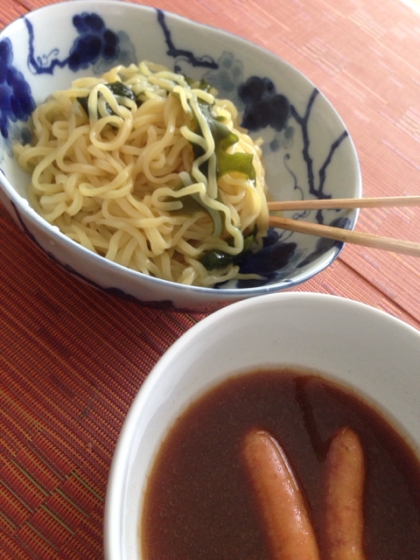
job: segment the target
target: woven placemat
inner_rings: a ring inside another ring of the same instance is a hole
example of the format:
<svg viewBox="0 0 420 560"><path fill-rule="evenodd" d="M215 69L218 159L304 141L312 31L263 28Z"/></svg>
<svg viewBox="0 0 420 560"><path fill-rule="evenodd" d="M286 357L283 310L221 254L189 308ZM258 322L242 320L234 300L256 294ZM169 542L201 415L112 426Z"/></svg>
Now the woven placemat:
<svg viewBox="0 0 420 560"><path fill-rule="evenodd" d="M80 554L80 558L101 558L103 505L108 472L117 437L130 404L150 369L169 346L202 316L149 308L107 295L73 278L50 261L17 228L0 205L0 229L2 233L0 331L0 395L1 441L0 480L2 487L0 497L4 539L3 544L11 558L25 557L25 550L44 558L60 558Z"/></svg>
<svg viewBox="0 0 420 560"><path fill-rule="evenodd" d="M80 282L48 260L14 224L4 207L0 205L0 529L0 559L99 559L103 557L102 532L104 501L108 474L118 435L131 403L149 372L168 347L205 315L150 308L106 294ZM270 0L247 2L160 0L155 6L234 32L272 50L304 72L326 93L343 117L353 137L360 157L365 195L420 194L419 169L420 71L416 63L420 54L420 16L397 0L367 3L363 0L320 0L304 3ZM347 245L332 266L296 290L328 293L357 300L383 310L420 329L420 260ZM420 239L419 210L385 212L376 210L361 213L357 229L393 236L395 231L408 239ZM0 26L34 8L51 2L42 0L0 1Z"/></svg>

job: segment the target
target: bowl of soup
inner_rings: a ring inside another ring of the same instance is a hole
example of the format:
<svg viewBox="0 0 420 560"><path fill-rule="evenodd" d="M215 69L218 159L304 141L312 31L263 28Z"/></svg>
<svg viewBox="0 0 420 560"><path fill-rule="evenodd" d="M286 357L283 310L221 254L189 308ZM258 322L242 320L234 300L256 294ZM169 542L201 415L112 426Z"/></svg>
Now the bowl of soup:
<svg viewBox="0 0 420 560"><path fill-rule="evenodd" d="M210 315L181 336L155 365L133 402L120 434L111 468L105 506L104 540L106 560L142 560L200 558L282 558L288 546L300 558L333 558L340 542L359 549L360 558L390 560L399 555L406 560L418 558L420 539L420 383L418 377L420 358L420 332L380 310L351 300L322 294L285 293L263 296L236 303Z"/></svg>
<svg viewBox="0 0 420 560"><path fill-rule="evenodd" d="M125 2L78 0L53 4L26 14L0 32L0 197L19 228L59 266L81 280L101 290L150 305L200 311L211 310L248 297L284 290L303 283L333 263L344 243L269 226L267 201L360 197L361 175L355 147L345 124L320 89L287 62L246 40L155 8ZM334 209L284 212L285 217L349 229L355 228L357 210Z"/></svg>

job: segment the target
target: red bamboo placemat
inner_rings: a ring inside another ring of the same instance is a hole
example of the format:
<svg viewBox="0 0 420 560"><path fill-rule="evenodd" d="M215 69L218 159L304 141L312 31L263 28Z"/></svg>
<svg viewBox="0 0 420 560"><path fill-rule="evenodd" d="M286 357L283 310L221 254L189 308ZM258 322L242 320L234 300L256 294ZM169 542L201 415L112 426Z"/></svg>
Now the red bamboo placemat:
<svg viewBox="0 0 420 560"><path fill-rule="evenodd" d="M119 431L129 407L147 374L168 347L204 316L150 308L97 291L65 273L41 254L13 223L0 204L0 460L0 558L102 559L102 526L107 477ZM315 0L306 3L282 0L190 0L160 0L155 6L222 28L252 40L278 54L309 76L337 107L351 133L360 156L365 195L420 194L420 72L417 62L420 58L420 16L398 0L368 3L362 0ZM420 260L347 245L337 261L314 279L299 287L298 291L316 291L346 297L370 304L420 328ZM362 211L357 227L361 230L420 240L419 210ZM0 26L34 8L51 2L39 0L0 1Z"/></svg>
<svg viewBox="0 0 420 560"><path fill-rule="evenodd" d="M1 452L0 469L3 546L11 558L24 558L27 553L36 558L101 558L102 542L102 514L108 470L119 431L130 403L150 369L169 346L201 317L177 312L165 312L111 297L83 284L58 268L16 229L4 209L0 206L0 226L2 233L1 289L0 326L1 384Z"/></svg>

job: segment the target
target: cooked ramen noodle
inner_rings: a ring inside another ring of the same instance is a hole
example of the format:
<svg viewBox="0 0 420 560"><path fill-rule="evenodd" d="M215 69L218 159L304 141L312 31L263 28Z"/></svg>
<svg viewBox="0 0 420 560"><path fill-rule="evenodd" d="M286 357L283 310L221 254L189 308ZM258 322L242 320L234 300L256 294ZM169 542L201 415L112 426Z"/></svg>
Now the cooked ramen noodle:
<svg viewBox="0 0 420 560"><path fill-rule="evenodd" d="M107 259L145 274L171 281L201 286L210 286L240 276L238 263L245 253L259 246L268 226L266 191L260 144L253 141L237 123L237 109L230 101L218 99L214 90L204 82L194 82L161 66L144 61L137 65L117 66L102 76L76 79L69 90L57 91L33 112L33 140L31 144L14 146L20 166L33 177L28 189L29 202L42 217L70 238Z"/></svg>

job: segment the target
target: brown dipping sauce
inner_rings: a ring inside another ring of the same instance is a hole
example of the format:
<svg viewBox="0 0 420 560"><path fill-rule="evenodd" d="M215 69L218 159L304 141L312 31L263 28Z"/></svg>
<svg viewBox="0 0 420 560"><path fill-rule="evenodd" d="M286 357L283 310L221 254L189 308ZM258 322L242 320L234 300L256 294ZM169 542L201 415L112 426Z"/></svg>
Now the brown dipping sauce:
<svg viewBox="0 0 420 560"><path fill-rule="evenodd" d="M285 450L308 501L322 556L323 465L330 439L339 428L349 426L358 433L364 449L366 465L366 477L364 507L365 523L365 552L368 560L420 560L420 462L407 444L381 415L359 398L337 385L318 376L288 369L279 371L259 371L233 378L213 389L191 405L177 421L160 449L148 483L142 520L142 550L144 560L270 560L268 545L253 493L246 476L240 454L241 443L245 434L255 426L271 433Z"/></svg>

